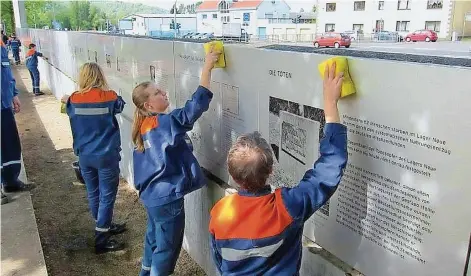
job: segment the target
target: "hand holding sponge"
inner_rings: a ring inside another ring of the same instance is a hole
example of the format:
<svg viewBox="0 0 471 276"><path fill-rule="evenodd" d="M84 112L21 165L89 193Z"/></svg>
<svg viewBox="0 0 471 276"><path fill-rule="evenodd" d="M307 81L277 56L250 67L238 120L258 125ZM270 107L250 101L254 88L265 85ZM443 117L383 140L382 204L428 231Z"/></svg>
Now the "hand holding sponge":
<svg viewBox="0 0 471 276"><path fill-rule="evenodd" d="M348 62L346 57L333 57L319 64L318 67L322 79L324 79L324 75L325 69L328 64L329 68L335 61L336 65L336 75L343 71L343 80L340 97L342 98L350 95L356 93L356 89L352 79L349 72Z"/></svg>
<svg viewBox="0 0 471 276"><path fill-rule="evenodd" d="M205 54L207 54L210 52L211 48L216 52L220 52L221 53L218 60L217 61L214 66L214 68L224 68L226 67L224 51L224 46L222 41L210 41L212 42L205 43L204 46Z"/></svg>

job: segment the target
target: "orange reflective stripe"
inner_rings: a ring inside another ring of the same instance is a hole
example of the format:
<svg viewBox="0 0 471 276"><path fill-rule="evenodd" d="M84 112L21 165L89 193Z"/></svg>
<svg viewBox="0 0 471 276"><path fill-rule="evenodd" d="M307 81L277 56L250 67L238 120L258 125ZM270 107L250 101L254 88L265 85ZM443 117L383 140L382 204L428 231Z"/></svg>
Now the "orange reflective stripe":
<svg viewBox="0 0 471 276"><path fill-rule="evenodd" d="M281 194L281 190L277 190L275 193L258 197L251 197L241 196L237 194L225 197L217 203L211 212L210 232L215 235L215 239L258 239L276 236L282 233L293 221L282 201Z"/></svg>
<svg viewBox="0 0 471 276"><path fill-rule="evenodd" d="M143 135L155 128L157 128L159 125L157 116L153 116L151 117L146 117L143 122L141 126L140 131L141 135Z"/></svg>
<svg viewBox="0 0 471 276"><path fill-rule="evenodd" d="M100 103L112 101L117 99L118 98L116 92L112 90L108 91L104 91L95 87L88 92L82 93L74 92L70 97L70 102L73 103Z"/></svg>

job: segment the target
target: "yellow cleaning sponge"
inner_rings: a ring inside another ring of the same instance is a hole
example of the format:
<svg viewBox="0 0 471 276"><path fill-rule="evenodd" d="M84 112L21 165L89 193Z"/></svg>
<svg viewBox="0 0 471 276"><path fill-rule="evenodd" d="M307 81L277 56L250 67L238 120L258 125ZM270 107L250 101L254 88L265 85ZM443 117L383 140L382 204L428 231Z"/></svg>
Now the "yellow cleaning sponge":
<svg viewBox="0 0 471 276"><path fill-rule="evenodd" d="M222 41L212 41L204 44L204 48L206 55L210 50L212 45L213 46L214 46L213 50L221 53L218 60L215 64L214 67L217 68L225 68L226 65L225 60L224 50L224 46Z"/></svg>
<svg viewBox="0 0 471 276"><path fill-rule="evenodd" d="M348 62L346 57L333 57L319 64L318 67L322 79L324 79L324 74L326 66L329 65L329 68L335 61L336 65L336 75L343 71L344 74L344 79L342 84L341 93L341 97L345 97L352 94L356 93L356 89L352 79L349 72Z"/></svg>

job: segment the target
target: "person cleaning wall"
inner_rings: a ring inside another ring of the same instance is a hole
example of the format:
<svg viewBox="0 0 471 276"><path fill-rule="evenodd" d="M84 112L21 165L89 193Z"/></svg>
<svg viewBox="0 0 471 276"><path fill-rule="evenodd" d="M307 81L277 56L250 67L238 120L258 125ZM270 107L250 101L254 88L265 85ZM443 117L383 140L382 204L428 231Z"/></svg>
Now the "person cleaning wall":
<svg viewBox="0 0 471 276"><path fill-rule="evenodd" d="M230 150L227 159L229 173L239 187L238 193L223 198L212 208L209 227L212 257L220 275L262 275L266 276L291 275L299 275L302 255L302 236L304 224L335 192L340 182L348 159L347 144L347 128L341 124L337 104L340 97L344 73L336 74L336 63L330 67L326 65L323 84L325 121L324 136L320 142L320 157L304 175L297 186L290 188L279 188L272 193L271 188L267 181L273 170L274 159L271 148L267 141L257 132L240 136Z"/></svg>
<svg viewBox="0 0 471 276"><path fill-rule="evenodd" d="M15 62L16 65L20 64L20 56L19 56L21 44L20 40L17 38L15 34L12 34L11 38L8 43L12 51Z"/></svg>
<svg viewBox="0 0 471 276"><path fill-rule="evenodd" d="M134 171L134 183L147 212L147 227L140 276L169 275L173 273L182 246L185 222L184 196L206 185L206 180L196 158L193 154L186 133L192 129L194 124L209 107L214 94L209 90L211 81L211 72L220 54L211 50L206 56L199 86L185 106L166 113L169 104L167 93L159 89L154 82L144 82L135 87L132 94L133 102L136 106L133 125L132 136L135 148L133 155Z"/></svg>
<svg viewBox="0 0 471 276"><path fill-rule="evenodd" d="M32 43L29 46L29 50L26 55L26 66L28 69L32 80L33 90L34 95L37 96L44 95L44 93L40 91L40 74L38 68L38 57L42 57L46 60L49 60L45 57L43 57L43 54L37 51L36 50L36 45Z"/></svg>

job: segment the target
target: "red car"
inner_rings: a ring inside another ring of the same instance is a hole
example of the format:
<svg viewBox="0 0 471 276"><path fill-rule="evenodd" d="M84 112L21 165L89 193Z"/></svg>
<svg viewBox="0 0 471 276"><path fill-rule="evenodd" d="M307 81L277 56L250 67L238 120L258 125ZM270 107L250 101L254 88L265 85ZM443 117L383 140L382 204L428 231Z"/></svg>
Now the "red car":
<svg viewBox="0 0 471 276"><path fill-rule="evenodd" d="M313 43L313 44L315 48L322 47L333 47L338 48L342 47L349 48L351 44L351 40L349 36L345 34L329 32L330 33L325 33L318 37L316 37L316 39Z"/></svg>
<svg viewBox="0 0 471 276"><path fill-rule="evenodd" d="M414 32L409 34L405 37L405 41L409 42L411 41L415 42L417 41L436 42L438 38L438 36L436 32L431 30L418 30Z"/></svg>

